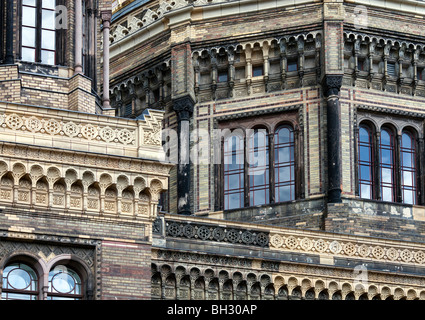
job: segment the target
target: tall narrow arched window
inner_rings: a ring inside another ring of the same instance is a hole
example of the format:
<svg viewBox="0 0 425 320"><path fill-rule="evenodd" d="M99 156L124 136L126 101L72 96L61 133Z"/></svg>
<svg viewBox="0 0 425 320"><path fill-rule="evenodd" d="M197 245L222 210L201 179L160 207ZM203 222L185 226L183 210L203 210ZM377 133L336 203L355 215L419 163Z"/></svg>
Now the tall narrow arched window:
<svg viewBox="0 0 425 320"><path fill-rule="evenodd" d="M249 186L250 206L260 205L268 203L270 198L269 191L270 193L269 178L269 150L268 135L266 129L255 129L249 137L248 144L248 164Z"/></svg>
<svg viewBox="0 0 425 320"><path fill-rule="evenodd" d="M373 192L374 174L373 170L374 166L373 141L373 137L371 127L364 125L359 126L358 141L358 172L359 190L359 194L361 198L369 199L373 199Z"/></svg>
<svg viewBox="0 0 425 320"><path fill-rule="evenodd" d="M55 14L56 0L22 0L21 39L21 60L29 62L40 62L44 64L52 65L56 65L56 43L55 20Z"/></svg>
<svg viewBox="0 0 425 320"><path fill-rule="evenodd" d="M416 204L416 145L414 137L412 133L408 131L403 131L401 139L401 155L400 159L401 173L401 179L402 201L408 204Z"/></svg>
<svg viewBox="0 0 425 320"><path fill-rule="evenodd" d="M224 141L224 208L225 210L244 207L244 138L240 135L235 134L226 137Z"/></svg>
<svg viewBox="0 0 425 320"><path fill-rule="evenodd" d="M384 128L381 130L379 150L380 156L380 165L381 181L380 185L381 191L381 196L383 201L388 201L395 202L395 167L394 162L395 140L394 134L389 128Z"/></svg>
<svg viewBox="0 0 425 320"><path fill-rule="evenodd" d="M290 201L295 199L295 146L293 129L289 125L285 125L278 128L275 133L274 145L275 173L275 196L276 202Z"/></svg>
<svg viewBox="0 0 425 320"><path fill-rule="evenodd" d="M48 281L48 300L79 300L83 298L82 291L82 285L80 277L74 270L62 265L59 265L49 272Z"/></svg>
<svg viewBox="0 0 425 320"><path fill-rule="evenodd" d="M27 265L22 263L14 263L9 265L4 268L3 272L2 293L1 297L5 300L36 300L38 296L38 279L37 275L33 269Z"/></svg>

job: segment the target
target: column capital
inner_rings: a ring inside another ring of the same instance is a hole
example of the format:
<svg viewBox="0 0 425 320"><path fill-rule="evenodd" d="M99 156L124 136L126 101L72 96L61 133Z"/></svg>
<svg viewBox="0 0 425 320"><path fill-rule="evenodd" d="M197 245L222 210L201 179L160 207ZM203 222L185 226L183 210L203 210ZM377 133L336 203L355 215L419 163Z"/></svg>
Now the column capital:
<svg viewBox="0 0 425 320"><path fill-rule="evenodd" d="M106 21L110 22L112 17L112 10L103 10L101 11L101 15L102 21L106 22L104 21Z"/></svg>
<svg viewBox="0 0 425 320"><path fill-rule="evenodd" d="M339 95L340 89L342 85L342 80L343 76L341 75L325 75L325 76L322 83L325 97L329 97L335 95Z"/></svg>
<svg viewBox="0 0 425 320"><path fill-rule="evenodd" d="M179 121L186 120L188 121L193 113L194 107L195 102L190 95L187 95L173 100L173 109L176 113L178 117Z"/></svg>

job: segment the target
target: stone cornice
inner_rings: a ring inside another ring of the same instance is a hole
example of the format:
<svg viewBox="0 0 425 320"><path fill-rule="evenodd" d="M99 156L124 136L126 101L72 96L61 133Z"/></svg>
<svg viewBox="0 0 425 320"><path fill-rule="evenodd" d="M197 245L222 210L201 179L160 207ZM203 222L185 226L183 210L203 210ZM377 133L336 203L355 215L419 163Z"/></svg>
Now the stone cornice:
<svg viewBox="0 0 425 320"><path fill-rule="evenodd" d="M157 160L163 159L164 155L161 144L161 135L163 112L158 110L147 110L142 119L135 120L105 116L59 109L55 109L8 103L0 103L0 140L10 142L68 150L105 154L111 156L121 156Z"/></svg>
<svg viewBox="0 0 425 320"><path fill-rule="evenodd" d="M235 228L242 230L255 230L256 233L262 233L270 235L267 246L270 250L275 250L283 252L292 252L310 254L317 254L332 259L336 257L353 259L385 262L390 263L410 265L425 266L425 243L406 242L393 240L352 235L330 233L323 231L316 231L295 229L289 228L232 221L220 220L190 216L191 223L200 225L203 224L210 226L215 224L217 227L230 229ZM184 222L187 218L175 215L167 214L164 216L165 221Z"/></svg>

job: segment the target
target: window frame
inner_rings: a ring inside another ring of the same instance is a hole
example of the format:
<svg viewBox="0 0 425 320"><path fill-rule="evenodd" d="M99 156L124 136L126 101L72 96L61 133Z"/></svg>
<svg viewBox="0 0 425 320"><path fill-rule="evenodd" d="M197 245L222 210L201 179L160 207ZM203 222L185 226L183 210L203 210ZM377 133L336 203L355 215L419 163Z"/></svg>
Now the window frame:
<svg viewBox="0 0 425 320"><path fill-rule="evenodd" d="M397 153L396 138L396 134L393 128L385 125L380 128L379 151L379 162L380 178L379 185L381 197L382 201L389 202L397 202L397 174L396 176L397 161L396 159L398 155ZM383 178L383 170L390 170L391 176L391 182L384 182L382 176ZM384 131L388 133L390 141L390 144L382 144L382 134ZM384 194L384 188L387 189L387 188L391 189L391 200L383 200ZM383 162L383 151L389 151L391 154L390 159L390 163Z"/></svg>
<svg viewBox="0 0 425 320"><path fill-rule="evenodd" d="M274 166L275 174L274 178L275 186L274 184L275 202L277 203L289 201L292 201L296 199L296 164L295 153L296 149L295 140L295 135L294 128L290 125L284 123L277 126L274 132ZM293 154L290 154L290 160L285 162L284 161L276 161L276 155L278 160L279 160L279 149L288 148L292 149ZM291 139L288 143L279 143L279 131L286 128L290 131ZM277 189L287 186L291 187L290 188L290 199L288 200L280 201L280 194ZM290 179L285 181L280 181L280 174L279 169L282 167L289 167L290 175ZM291 155L294 158L291 161Z"/></svg>
<svg viewBox="0 0 425 320"><path fill-rule="evenodd" d="M247 114L243 117L238 117L234 120L216 118L216 128L231 131L241 129L245 132L257 128L267 128L269 165L268 169L269 179L268 187L269 193L269 198L264 205L268 205L289 202L304 198L303 185L303 173L302 169L303 165L303 131L300 127L299 122L299 110L297 109L278 114L274 113L263 115L261 117L251 116ZM275 133L281 126L289 126L293 129L294 147L294 174L295 178L294 187L294 199L280 202L276 201L275 192L275 146L274 148ZM246 137L245 140L244 191L244 204L239 208L227 209L225 205L225 199L224 192L225 188L224 161L224 136L220 136L220 146L221 162L214 165L215 179L215 198L214 207L216 211L238 210L257 206L250 203L250 194L248 169L247 152L248 151Z"/></svg>
<svg viewBox="0 0 425 320"><path fill-rule="evenodd" d="M34 300L52 300L48 297L61 297L82 300L88 300L92 299L92 293L88 290L89 282L93 282L93 276L87 265L77 257L70 257L67 255L61 255L54 258L54 261L46 262L30 254L25 254L14 255L0 266L0 272L3 276L2 277L1 295L12 293L30 295L34 296ZM14 265L26 265L36 276L36 290L21 290L4 288L3 284L4 280L4 269ZM80 292L79 294L67 294L51 292L50 293L49 286L45 287L44 284L50 285L49 274L54 271L58 266L62 266L62 269L70 269L78 276ZM21 300L28 300L26 299L18 299Z"/></svg>
<svg viewBox="0 0 425 320"><path fill-rule="evenodd" d="M379 115L362 114L359 116L358 123L355 128L356 132L355 139L355 154L356 196L361 199L412 205L423 205L425 202L422 193L424 180L421 177L423 166L424 156L420 153L424 152L424 148L422 126L422 119L415 122L407 122L405 119L396 117L390 120L386 117L384 118ZM374 193L372 199L362 198L360 187L361 179L360 181L359 163L360 159L359 150L359 131L361 126L365 126L369 127L372 133L373 163L373 168L375 171L373 175L374 181L372 189ZM382 168L382 150L388 150L388 145L382 145L382 135L384 130L392 134L392 139L392 161L391 165L385 164ZM410 136L412 145L411 156L413 168L409 167L404 168L403 163L403 152L407 151L402 145L403 134L407 132ZM412 187L403 183L403 169L412 171ZM407 203L403 194L404 190L409 190L414 192L414 203ZM391 170L392 178L392 182L383 182L383 176L382 172L383 168ZM382 187L391 187L392 184L392 200L384 199Z"/></svg>
<svg viewBox="0 0 425 320"><path fill-rule="evenodd" d="M8 294L27 295L34 297L34 299L28 299L31 300L38 300L40 295L40 278L35 268L26 262L16 261L8 264L3 268L2 273L3 274L2 279L1 298L5 300L17 300L15 299L8 299L7 297L3 297L3 294L10 295ZM30 287L34 281L35 283L35 290L20 289L12 288L6 288L2 286L5 280L4 270L8 267L17 265L17 267L8 272L6 279L10 276L10 272L16 269L21 269L28 273L29 272L20 266L23 265L30 269L35 274L35 279L31 278L31 282Z"/></svg>
<svg viewBox="0 0 425 320"><path fill-rule="evenodd" d="M23 7L29 7L28 5L24 4L23 0L21 0L19 4L19 11L20 9L19 18L19 24L20 38L19 42L20 58L22 62L27 63L40 63L45 65L54 66L58 65L58 30L54 29L50 29L43 27L42 22L42 18L43 10L54 11L54 16L56 19L56 13L55 9L52 9L43 7L42 0L35 0L35 6L30 6L30 7L35 8L35 26L30 28L35 28L35 47L30 47L23 44L23 27L29 27L25 25L23 19ZM43 31L54 31L54 38L55 44L54 49L47 48L43 48L43 42L42 35ZM28 48L26 47L34 49L34 61L23 60L22 57L23 48ZM54 52L54 63L50 64L42 61L42 52L44 51ZM55 7L60 5L60 0L55 0Z"/></svg>
<svg viewBox="0 0 425 320"><path fill-rule="evenodd" d="M418 204L418 174L417 155L418 153L416 139L417 141L416 135L413 131L408 129L404 129L401 133L400 146L400 176L401 198L403 203L406 203L404 199L404 192L405 190L413 192L413 205ZM410 186L404 183L404 171L410 172L412 175L412 185ZM411 154L411 160L412 166L410 167L403 165L404 161L404 153ZM408 135L410 139L411 147L409 148L403 147L403 136L404 134Z"/></svg>
<svg viewBox="0 0 425 320"><path fill-rule="evenodd" d="M359 195L362 195L361 185L365 184L369 185L370 189L370 198L362 198L367 199L373 200L376 196L375 187L375 180L376 182L375 175L375 154L374 137L375 135L372 126L366 123L360 124L357 136L357 149L358 159L357 163L358 177L358 181ZM364 145L360 140L360 129L364 129L368 132L370 146ZM369 147L369 161L362 161L360 155L360 151L361 147ZM361 166L365 166L369 167L369 172L371 179L369 180L365 180L361 179ZM363 180L366 183L362 183Z"/></svg>

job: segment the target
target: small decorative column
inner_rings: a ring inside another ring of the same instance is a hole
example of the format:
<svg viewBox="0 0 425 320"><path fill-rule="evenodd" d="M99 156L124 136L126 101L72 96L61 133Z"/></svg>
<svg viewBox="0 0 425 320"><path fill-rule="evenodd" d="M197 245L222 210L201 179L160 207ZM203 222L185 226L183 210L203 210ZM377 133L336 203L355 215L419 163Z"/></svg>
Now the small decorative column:
<svg viewBox="0 0 425 320"><path fill-rule="evenodd" d="M342 83L342 75L327 75L324 79L324 91L327 104L327 141L328 151L327 149L328 157L328 202L333 203L338 203L342 202L341 195L342 176L341 171L342 164L341 153L341 130L340 107L339 94Z"/></svg>
<svg viewBox="0 0 425 320"><path fill-rule="evenodd" d="M111 22L112 13L109 9L105 11L102 11L103 35L103 108L110 108L109 89L109 29Z"/></svg>
<svg viewBox="0 0 425 320"><path fill-rule="evenodd" d="M178 99L173 102L173 110L176 112L178 120L178 152L177 193L178 201L177 205L179 214L187 215L191 215L190 202L190 171L191 167L190 162L190 119L193 112L193 108L195 103L190 96L185 96Z"/></svg>
<svg viewBox="0 0 425 320"><path fill-rule="evenodd" d="M83 73L82 64L82 58L83 36L83 19L82 4L82 0L76 0L75 3L75 55L74 59L75 61L74 70L74 74L81 74Z"/></svg>
<svg viewBox="0 0 425 320"><path fill-rule="evenodd" d="M287 49L286 41L284 40L283 39L280 43L280 53L281 73L281 88L283 91L286 87L286 77L287 63L287 59L286 55Z"/></svg>

